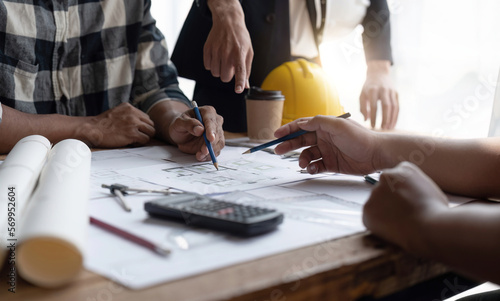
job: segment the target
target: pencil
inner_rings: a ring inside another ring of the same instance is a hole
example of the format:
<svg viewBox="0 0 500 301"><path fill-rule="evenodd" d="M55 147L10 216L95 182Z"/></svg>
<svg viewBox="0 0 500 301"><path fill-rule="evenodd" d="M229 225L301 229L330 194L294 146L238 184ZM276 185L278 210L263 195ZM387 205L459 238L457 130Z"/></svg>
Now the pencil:
<svg viewBox="0 0 500 301"><path fill-rule="evenodd" d="M372 177L368 175L365 175L364 177L365 181L373 185L375 185L379 182L377 180Z"/></svg>
<svg viewBox="0 0 500 301"><path fill-rule="evenodd" d="M217 160L215 155L211 144L207 138L206 135L206 131L204 131L203 136L204 139L210 155L212 161L214 166L218 171L218 165ZM194 111L197 118L202 124L204 127L204 124L196 101L192 101Z"/></svg>
<svg viewBox="0 0 500 301"><path fill-rule="evenodd" d="M248 150L243 153L243 154L247 154L255 152L266 148L277 144L283 142L300 136L309 132L304 130L299 130L299 131L292 133L282 137L266 143L259 145ZM336 117L338 118L347 118L351 116L350 113L346 113L339 116Z"/></svg>
<svg viewBox="0 0 500 301"><path fill-rule="evenodd" d="M120 229L113 226L90 216L90 223L95 225L110 232L128 240L135 243L145 247L163 256L167 255L171 252L170 250L157 245L133 234Z"/></svg>

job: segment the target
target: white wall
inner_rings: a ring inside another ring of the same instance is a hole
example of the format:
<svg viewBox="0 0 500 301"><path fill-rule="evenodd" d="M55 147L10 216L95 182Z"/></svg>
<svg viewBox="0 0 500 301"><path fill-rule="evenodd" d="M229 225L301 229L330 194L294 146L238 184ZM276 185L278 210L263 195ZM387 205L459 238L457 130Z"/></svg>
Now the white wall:
<svg viewBox="0 0 500 301"><path fill-rule="evenodd" d="M172 53L179 34L185 19L193 2L189 0L152 0L152 6L151 11L153 16L157 22L157 26L165 36L170 56ZM195 82L189 79L179 78L179 84L184 93L191 99L193 94Z"/></svg>
<svg viewBox="0 0 500 301"><path fill-rule="evenodd" d="M171 55L176 41L185 19L193 2L189 0L152 0L152 4L151 13L157 22L157 26L165 36L167 41L167 45Z"/></svg>

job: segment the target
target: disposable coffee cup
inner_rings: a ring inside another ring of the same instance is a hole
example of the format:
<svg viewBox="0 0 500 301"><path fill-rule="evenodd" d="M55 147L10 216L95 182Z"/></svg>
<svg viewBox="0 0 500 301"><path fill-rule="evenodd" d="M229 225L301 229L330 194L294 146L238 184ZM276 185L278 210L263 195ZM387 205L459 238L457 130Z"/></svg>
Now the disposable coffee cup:
<svg viewBox="0 0 500 301"><path fill-rule="evenodd" d="M274 139L274 132L281 126L284 102L285 98L281 91L263 90L257 87L251 87L246 97L247 130L247 134L251 141L258 142L264 142Z"/></svg>

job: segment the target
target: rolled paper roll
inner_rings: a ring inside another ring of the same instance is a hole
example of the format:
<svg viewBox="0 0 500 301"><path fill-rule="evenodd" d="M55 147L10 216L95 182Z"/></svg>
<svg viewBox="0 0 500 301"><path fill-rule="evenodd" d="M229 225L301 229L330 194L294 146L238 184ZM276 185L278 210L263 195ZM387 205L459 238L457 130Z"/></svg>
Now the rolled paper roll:
<svg viewBox="0 0 500 301"><path fill-rule="evenodd" d="M36 285L49 288L56 287L66 284L76 277L83 267L83 255L86 232L89 221L87 210L87 204L89 197L90 166L91 152L85 144L77 140L69 139L60 142L54 146L50 153L46 164L41 173L38 186L31 199L21 226L21 241L17 254L17 265L20 276L26 280Z"/></svg>
<svg viewBox="0 0 500 301"><path fill-rule="evenodd" d="M15 256L15 249L19 235L19 223L21 222L24 210L31 195L51 147L49 140L42 136L36 135L32 135L21 139L14 147L0 166L0 269L1 269L8 251ZM14 247L7 248L13 245Z"/></svg>

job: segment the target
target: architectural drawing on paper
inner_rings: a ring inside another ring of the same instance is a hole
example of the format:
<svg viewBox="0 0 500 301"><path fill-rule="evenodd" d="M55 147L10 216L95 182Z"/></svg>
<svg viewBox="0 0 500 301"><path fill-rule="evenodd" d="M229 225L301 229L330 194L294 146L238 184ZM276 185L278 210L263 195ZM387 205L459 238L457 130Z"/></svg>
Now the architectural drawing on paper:
<svg viewBox="0 0 500 301"><path fill-rule="evenodd" d="M266 174L266 172L276 170L278 167L268 164L247 160L237 160L239 161L225 162L219 165L219 171L216 171L211 163L206 163L188 166L176 167L162 169L166 174L167 178L185 181L194 184L214 185L220 187L235 187L242 185L261 183L277 179L277 176Z"/></svg>

